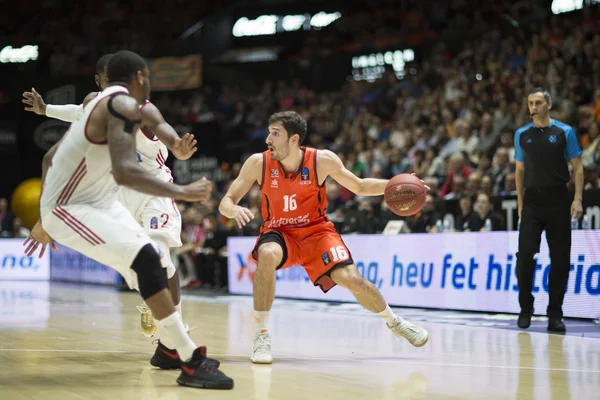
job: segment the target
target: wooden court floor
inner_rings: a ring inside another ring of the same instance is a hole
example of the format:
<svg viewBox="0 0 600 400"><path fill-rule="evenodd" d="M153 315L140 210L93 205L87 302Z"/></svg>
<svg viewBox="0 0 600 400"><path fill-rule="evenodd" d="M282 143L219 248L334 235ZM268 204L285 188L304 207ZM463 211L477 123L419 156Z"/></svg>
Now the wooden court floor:
<svg viewBox="0 0 600 400"><path fill-rule="evenodd" d="M148 362L154 350L151 339L144 338L139 329L138 296L104 287L41 283L0 282L0 400L40 399L53 400L84 399L182 400L187 399L327 400L424 399L600 399L600 338L564 336L461 324L458 320L430 318L421 322L430 332L429 344L418 349L391 335L381 319L362 311L355 305L335 306L319 303L278 300L271 316L275 362L272 366L254 366L249 360L253 337L252 301L249 297L212 297L185 296L183 310L185 322L192 327L191 335L197 343L208 345L209 354L221 360L222 370L235 379L235 389L228 391L211 391L178 387L175 380L179 372L155 370ZM415 316L424 315L426 311L398 309L399 314Z"/></svg>

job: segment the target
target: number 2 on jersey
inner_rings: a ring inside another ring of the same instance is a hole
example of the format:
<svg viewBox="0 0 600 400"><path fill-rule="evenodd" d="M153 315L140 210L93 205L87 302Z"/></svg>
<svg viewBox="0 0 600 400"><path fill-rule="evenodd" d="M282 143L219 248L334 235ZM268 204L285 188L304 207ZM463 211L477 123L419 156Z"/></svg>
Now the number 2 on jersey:
<svg viewBox="0 0 600 400"><path fill-rule="evenodd" d="M284 197L284 210L282 211L287 212L292 211L297 209L297 203L295 199L296 195L295 194L290 196L286 195Z"/></svg>
<svg viewBox="0 0 600 400"><path fill-rule="evenodd" d="M165 228L168 223L169 219L169 215L165 213L164 212L161 216L161 218L165 219L165 220L161 226L161 228Z"/></svg>

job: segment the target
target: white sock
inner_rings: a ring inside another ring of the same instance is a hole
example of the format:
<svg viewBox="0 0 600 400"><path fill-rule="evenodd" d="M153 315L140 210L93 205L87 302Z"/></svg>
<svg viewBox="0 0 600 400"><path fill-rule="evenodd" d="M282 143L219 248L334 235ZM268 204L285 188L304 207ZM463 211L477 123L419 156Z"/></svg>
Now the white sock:
<svg viewBox="0 0 600 400"><path fill-rule="evenodd" d="M386 308L381 312L376 314L386 320L387 325L390 326L392 325L396 316L389 306L390 305L386 305Z"/></svg>
<svg viewBox="0 0 600 400"><path fill-rule="evenodd" d="M270 311L255 311L256 333L264 333L268 332L268 328L270 313Z"/></svg>
<svg viewBox="0 0 600 400"><path fill-rule="evenodd" d="M171 350L175 349L175 344L168 334L164 334L163 332L164 332L159 325L158 332L158 336L160 339L161 344ZM177 311L181 316L181 303L177 304L175 307ZM185 328L185 323L184 326Z"/></svg>
<svg viewBox="0 0 600 400"><path fill-rule="evenodd" d="M180 314L177 311L163 319L158 321L158 325L161 332L161 341L166 347L176 349L182 362L188 361L197 347L190 337L187 333Z"/></svg>

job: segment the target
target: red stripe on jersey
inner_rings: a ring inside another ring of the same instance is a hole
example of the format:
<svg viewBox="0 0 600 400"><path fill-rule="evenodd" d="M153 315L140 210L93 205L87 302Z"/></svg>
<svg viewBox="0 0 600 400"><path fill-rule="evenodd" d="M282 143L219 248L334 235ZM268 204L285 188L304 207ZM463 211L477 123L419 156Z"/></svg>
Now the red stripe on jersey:
<svg viewBox="0 0 600 400"><path fill-rule="evenodd" d="M63 205L68 203L69 202L77 187L81 182L85 176L87 172L87 168L85 166L82 172L81 172L73 183L72 188L64 199L62 203L58 203L58 205Z"/></svg>
<svg viewBox="0 0 600 400"><path fill-rule="evenodd" d="M67 182L65 186L61 192L58 198L57 203L60 204L69 191L72 185L76 179L78 175L85 167L85 158L83 158L79 165L78 165L73 173Z"/></svg>

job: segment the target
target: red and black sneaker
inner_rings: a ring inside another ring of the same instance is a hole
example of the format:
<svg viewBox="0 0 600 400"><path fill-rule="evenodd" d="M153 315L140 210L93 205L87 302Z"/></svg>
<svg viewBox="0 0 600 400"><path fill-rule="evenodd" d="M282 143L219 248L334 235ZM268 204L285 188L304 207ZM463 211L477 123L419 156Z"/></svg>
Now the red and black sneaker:
<svg viewBox="0 0 600 400"><path fill-rule="evenodd" d="M181 362L178 355L177 351L168 348L162 344L159 339L158 345L154 354L150 361L151 365L159 368L165 370L172 370L181 368ZM217 359L206 358L206 362L213 368L219 368L220 363Z"/></svg>
<svg viewBox="0 0 600 400"><path fill-rule="evenodd" d="M203 346L196 349L193 354L191 359L187 362L181 362L181 375L177 378L177 383L183 386L188 386L197 388L216 389L232 389L234 386L234 381L212 365L206 357L206 347Z"/></svg>

